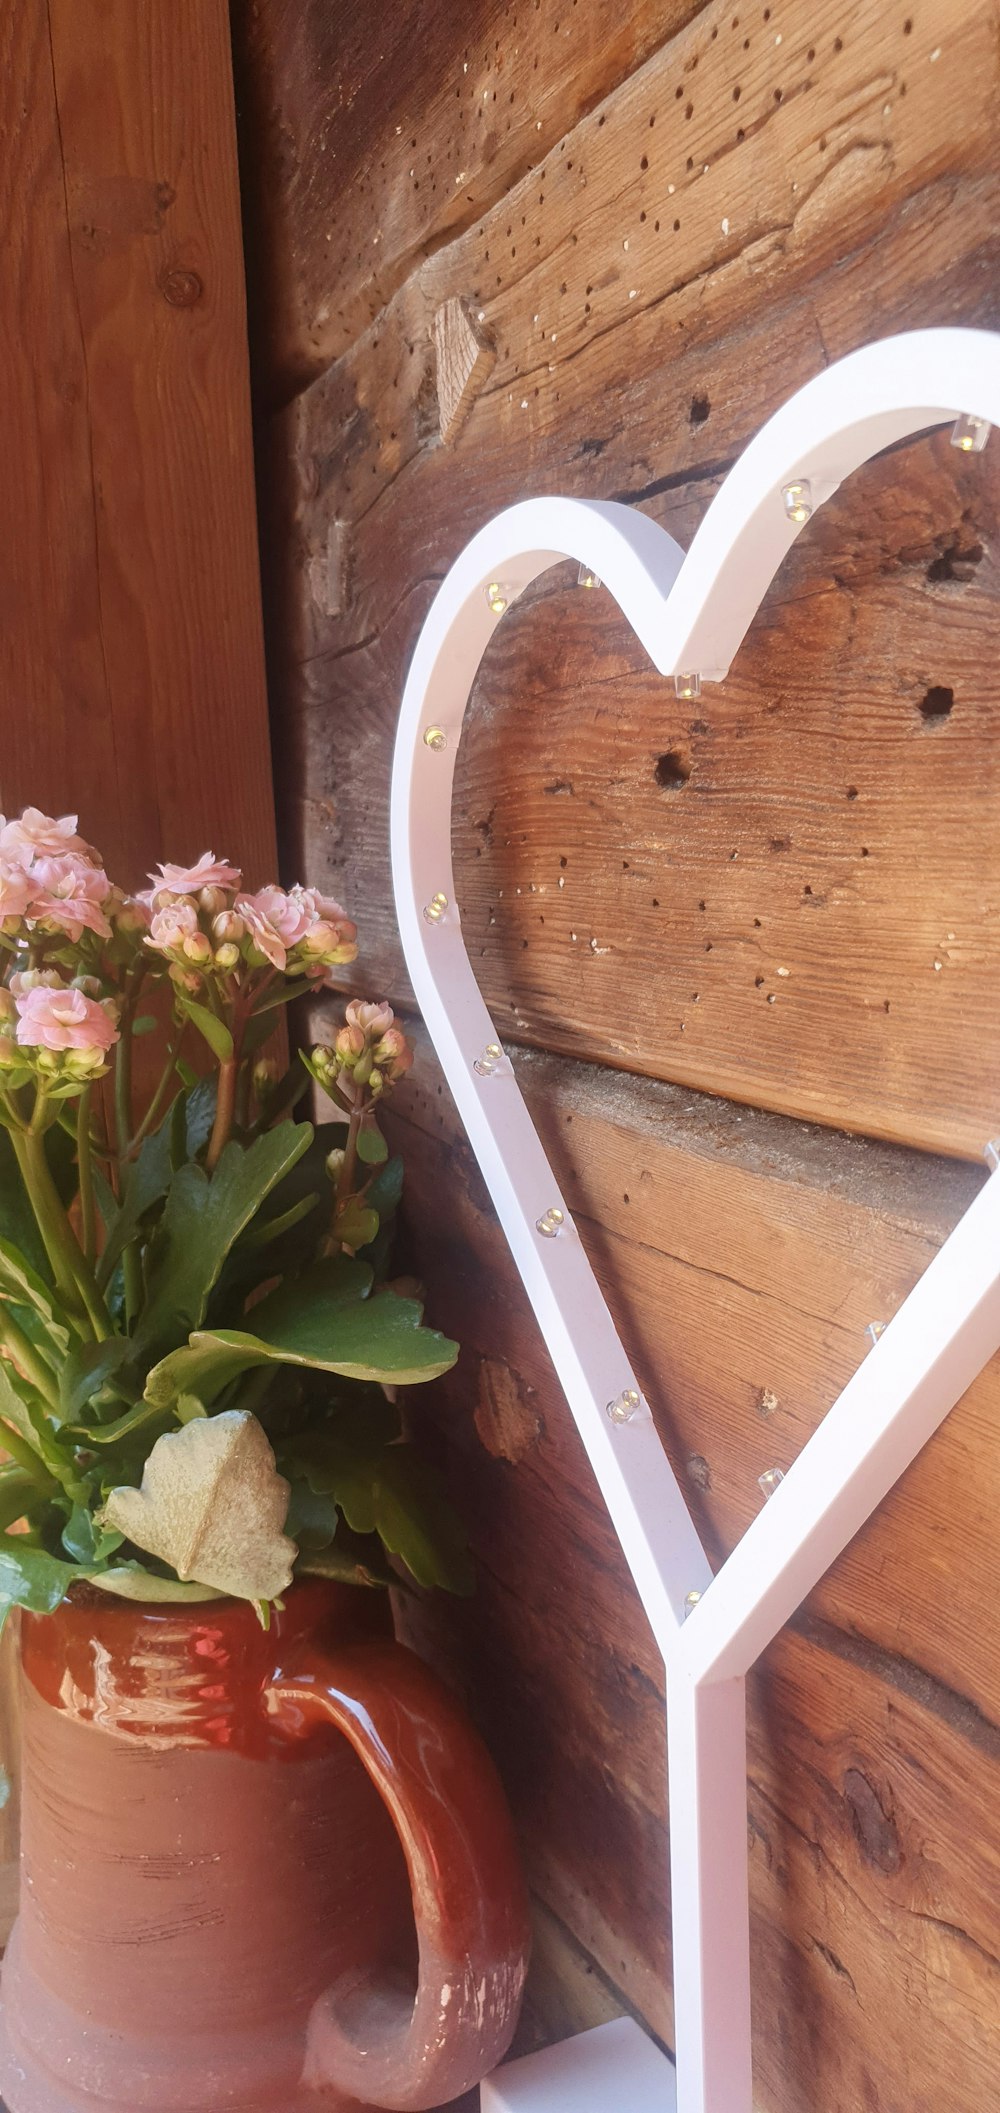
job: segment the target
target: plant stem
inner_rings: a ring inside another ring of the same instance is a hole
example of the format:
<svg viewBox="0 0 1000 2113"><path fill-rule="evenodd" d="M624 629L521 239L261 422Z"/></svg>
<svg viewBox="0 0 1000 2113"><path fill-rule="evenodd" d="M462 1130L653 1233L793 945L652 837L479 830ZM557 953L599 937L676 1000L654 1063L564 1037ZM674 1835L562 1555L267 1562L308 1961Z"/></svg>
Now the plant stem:
<svg viewBox="0 0 1000 2113"><path fill-rule="evenodd" d="M96 1251L96 1219L93 1168L93 1146L90 1127L92 1088L88 1086L80 1096L78 1108L77 1133L77 1153L82 1243L85 1259L88 1265L93 1265Z"/></svg>
<svg viewBox="0 0 1000 2113"><path fill-rule="evenodd" d="M12 1314L8 1304L4 1303L0 1305L0 1341L19 1371L50 1408L58 1407L58 1392L52 1372Z"/></svg>
<svg viewBox="0 0 1000 2113"><path fill-rule="evenodd" d="M135 1157L138 1147L153 1127L173 1075L186 1028L186 1021L169 1045L164 1067L145 1114L124 1152L124 1159L130 1161Z"/></svg>
<svg viewBox="0 0 1000 2113"><path fill-rule="evenodd" d="M59 1294L74 1318L82 1314L89 1329L99 1341L111 1332L109 1317L90 1268L76 1239L54 1184L46 1155L44 1133L34 1129L10 1133L25 1187L32 1205Z"/></svg>
<svg viewBox="0 0 1000 2113"><path fill-rule="evenodd" d="M351 1110L344 1156L337 1182L336 1197L338 1206L344 1202L353 1194L356 1180L358 1157L358 1142L363 1119L364 1109L362 1104L356 1102Z"/></svg>
<svg viewBox="0 0 1000 2113"><path fill-rule="evenodd" d="M215 1120L206 1156L206 1167L209 1172L214 1171L230 1135L233 1123L239 1070L239 1055L237 1050L231 1059L220 1064Z"/></svg>
<svg viewBox="0 0 1000 2113"><path fill-rule="evenodd" d="M128 1153L132 1124L132 1021L135 1003L134 995L127 998L120 1024L120 1037L116 1051L114 1096L115 1124L119 1163L119 1200L121 1200L121 1174ZM131 1326L140 1305L142 1292L141 1259L137 1242L130 1242L122 1252L122 1262L127 1326Z"/></svg>
<svg viewBox="0 0 1000 2113"><path fill-rule="evenodd" d="M46 1491L59 1492L60 1484L52 1475L27 1441L6 1422L0 1422L0 1444L9 1455L25 1472L37 1487Z"/></svg>

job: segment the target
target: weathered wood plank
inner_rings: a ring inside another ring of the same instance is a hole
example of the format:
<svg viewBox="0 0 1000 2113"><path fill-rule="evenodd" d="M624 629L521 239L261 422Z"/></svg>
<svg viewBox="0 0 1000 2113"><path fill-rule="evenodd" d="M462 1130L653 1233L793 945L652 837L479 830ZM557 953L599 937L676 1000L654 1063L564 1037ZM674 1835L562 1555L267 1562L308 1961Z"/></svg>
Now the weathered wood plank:
<svg viewBox="0 0 1000 2113"><path fill-rule="evenodd" d="M244 181L252 235L251 269L257 273L258 364L264 391L279 394L322 369L373 320L418 260L482 216L578 121L696 12L697 0L640 0L613 13L589 0L475 0L458 21L449 5L413 1L382 12L374 40L370 10L355 4L332 6L320 0L235 0L233 23L245 134Z"/></svg>
<svg viewBox="0 0 1000 2113"><path fill-rule="evenodd" d="M860 0L846 35L841 0L823 0L783 38L770 21L744 39L740 13L716 0L577 127L482 219L416 269L361 339L300 401L296 441L307 522L321 526L324 508L379 530L410 557L402 572L360 569L369 586L411 580L415 549L427 567L427 545L415 541L405 468L433 447L431 335L435 311L451 295L473 299L497 346L496 366L453 455L437 456L436 480L421 479L422 527L448 540L459 500L478 479L478 519L490 513L497 468L543 487L634 491L729 458L792 386L848 346L895 324L902 285L922 283L924 321L962 311L929 262L945 213L948 233L936 266L969 257L990 226L971 231L954 205L956 187L995 179L993 111L999 68L991 0L955 0L946 37L931 8L907 18ZM878 232L898 230L875 289L870 252L864 258L866 313L857 315L857 258ZM360 603L351 643L371 629ZM974 298L978 273L965 270L964 301ZM460 488L447 510L441 498L454 479ZM748 325L754 334L740 349L734 336Z"/></svg>
<svg viewBox="0 0 1000 2113"><path fill-rule="evenodd" d="M685 706L650 668L606 594L553 587L503 620L473 704L455 789L456 886L471 956L500 1030L508 1035L841 1125L979 1156L1000 1108L991 992L1000 973L1000 869L994 820L1000 752L995 736L1000 587L996 550L998 466L988 455L969 461L937 437L874 464L809 525L727 682ZM332 706L308 713L306 865L365 902L365 977L404 990L386 865L387 782L395 715L394 664L410 612L368 651L335 664ZM708 495L705 487L655 500L650 508L684 541Z"/></svg>
<svg viewBox="0 0 1000 2113"><path fill-rule="evenodd" d="M994 1428L1000 1369L991 1367L831 1573L755 1678L750 1790L761 2105L770 2112L811 2102L929 2110L963 2047L950 2101L964 2109L1000 2077L996 2014L1000 1617L993 1602ZM653 1643L467 1150L425 1060L395 1125L418 1200L441 1193L442 1152L450 1167L447 1214L418 1201L415 1228L437 1320L466 1344L457 1372L437 1391L432 1417L481 1559L476 1603L409 1609L411 1632L461 1674L512 1789L536 1891L596 1960L612 1991L670 2042L661 1676ZM534 1055L518 1071L699 1521L721 1556L761 1504L757 1473L790 1460L864 1350L866 1320L890 1313L973 1193L972 1171L845 1139ZM429 1403L422 1393L413 1411L426 1429Z"/></svg>
<svg viewBox="0 0 1000 2113"><path fill-rule="evenodd" d="M801 540L729 682L683 723L664 686L650 680L603 598L548 597L543 620L519 610L506 619L483 680L460 793L458 890L499 1025L519 1036L820 1119L976 1155L994 1123L999 1084L984 1023L992 972L992 741L986 746L996 656L995 465L935 446L908 449L856 480ZM543 183L522 186L502 210L543 240L542 260L526 274L500 245L501 292L483 310L498 339L498 366L452 446L429 445L424 369L435 302L478 283L496 214L426 264L364 340L288 416L300 493L280 683L301 808L295 862L366 903L366 976L404 991L387 880L386 801L391 736L404 667L434 578L488 513L528 488L636 494L685 542L715 485L687 476L708 455L725 461L783 396L831 355L871 334L875 273L880 327L993 316L997 304L981 265L995 237L997 191L987 102L973 100L954 163L953 115L970 67L992 67L988 9L966 0L939 48L934 20L864 19L866 35L764 46L754 34L737 112L732 106L734 59L712 7L568 139ZM608 317L583 289L622 293L622 239L648 241L649 213L687 142L696 153L677 241L691 244L674 276L652 275ZM809 196L803 227L764 244L757 220L733 257L701 155L763 215L778 212L778 180ZM309 586L334 530L352 604L331 621ZM537 334L524 304L560 327L525 396L514 370ZM690 122L670 85L697 57L697 105ZM895 85L875 111L870 92L879 53ZM775 103L776 74L803 89ZM580 793L552 799L541 788L574 784ZM838 175L819 176L833 139ZM722 156L724 125L744 132ZM877 117L879 155L863 146Z"/></svg>
<svg viewBox="0 0 1000 2113"><path fill-rule="evenodd" d="M227 10L222 0L161 0L138 11L119 0L34 0L5 19L13 160L2 280L5 456L18 510L17 534L7 538L4 641L10 695L2 771L4 802L80 808L121 877L136 881L158 855L195 856L211 841L243 858L253 873L273 865L274 841L257 565L242 263Z"/></svg>

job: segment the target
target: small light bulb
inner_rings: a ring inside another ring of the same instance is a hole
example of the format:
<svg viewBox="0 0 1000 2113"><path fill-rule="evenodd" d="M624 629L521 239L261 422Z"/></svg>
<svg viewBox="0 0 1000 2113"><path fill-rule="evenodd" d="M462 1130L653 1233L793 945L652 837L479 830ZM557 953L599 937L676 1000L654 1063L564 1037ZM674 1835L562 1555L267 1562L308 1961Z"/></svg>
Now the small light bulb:
<svg viewBox="0 0 1000 2113"><path fill-rule="evenodd" d="M699 698L701 694L701 678L699 672L688 672L675 675L674 679L675 693L678 698L684 700L691 700Z"/></svg>
<svg viewBox="0 0 1000 2113"><path fill-rule="evenodd" d="M426 747L435 752L439 752L447 747L447 737L443 729L436 725L430 725L423 731L423 742Z"/></svg>
<svg viewBox="0 0 1000 2113"><path fill-rule="evenodd" d="M765 1498L771 1498L784 1479L784 1471L779 1468L772 1468L763 1472L758 1478L758 1484Z"/></svg>
<svg viewBox="0 0 1000 2113"><path fill-rule="evenodd" d="M686 1594L684 1600L684 1615L685 1619L690 1615L701 1600L702 1594L700 1590L693 1589Z"/></svg>
<svg viewBox="0 0 1000 2113"><path fill-rule="evenodd" d="M440 890L424 908L423 915L427 922L433 924L440 922L448 905L448 899Z"/></svg>
<svg viewBox="0 0 1000 2113"><path fill-rule="evenodd" d="M887 1323L881 1320L869 1322L865 1331L873 1347L885 1332Z"/></svg>
<svg viewBox="0 0 1000 2113"><path fill-rule="evenodd" d="M503 1059L503 1050L499 1044L492 1043L487 1046L479 1057L475 1059L473 1068L476 1073L482 1076L492 1076Z"/></svg>
<svg viewBox="0 0 1000 2113"><path fill-rule="evenodd" d="M984 1156L991 1171L996 1171L1000 1164L1000 1138L995 1138L988 1141L984 1149Z"/></svg>
<svg viewBox="0 0 1000 2113"><path fill-rule="evenodd" d="M623 1425L633 1420L642 1405L642 1397L636 1388L627 1388L617 1397L606 1404L606 1414L610 1422L616 1425Z"/></svg>
<svg viewBox="0 0 1000 2113"><path fill-rule="evenodd" d="M578 585L586 589L595 589L601 586L602 582L598 575L581 563L578 574Z"/></svg>
<svg viewBox="0 0 1000 2113"><path fill-rule="evenodd" d="M553 1238L558 1235L565 1222L563 1212L556 1206L550 1206L536 1221L536 1230L545 1237Z"/></svg>
<svg viewBox="0 0 1000 2113"><path fill-rule="evenodd" d="M782 497L786 514L790 520L798 524L803 523L809 519L813 511L811 488L809 480L798 480L790 483L782 488Z"/></svg>
<svg viewBox="0 0 1000 2113"><path fill-rule="evenodd" d="M955 422L951 435L951 444L964 453L982 452L990 436L991 428L989 421L964 413Z"/></svg>
<svg viewBox="0 0 1000 2113"><path fill-rule="evenodd" d="M487 585L485 592L489 607L495 615L502 615L508 606L508 598L503 585L499 582L492 582Z"/></svg>

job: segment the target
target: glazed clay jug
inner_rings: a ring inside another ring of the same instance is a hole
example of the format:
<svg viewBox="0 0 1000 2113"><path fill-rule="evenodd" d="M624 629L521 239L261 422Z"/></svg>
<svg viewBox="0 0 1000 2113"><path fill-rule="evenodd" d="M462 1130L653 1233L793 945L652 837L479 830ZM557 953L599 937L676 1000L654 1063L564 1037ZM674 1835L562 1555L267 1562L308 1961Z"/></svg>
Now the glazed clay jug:
<svg viewBox="0 0 1000 2113"><path fill-rule="evenodd" d="M371 1591L310 1581L295 1586L265 1634L251 1606L226 1600L193 1606L134 1606L80 1587L55 1615L22 1619L24 1731L21 1912L3 1965L0 2024L0 2092L9 2113L336 2113L345 2108L437 2108L479 2080L504 2054L516 2022L528 1949L526 1906L506 1804L480 1739L436 1677L393 1639L388 1601Z"/></svg>

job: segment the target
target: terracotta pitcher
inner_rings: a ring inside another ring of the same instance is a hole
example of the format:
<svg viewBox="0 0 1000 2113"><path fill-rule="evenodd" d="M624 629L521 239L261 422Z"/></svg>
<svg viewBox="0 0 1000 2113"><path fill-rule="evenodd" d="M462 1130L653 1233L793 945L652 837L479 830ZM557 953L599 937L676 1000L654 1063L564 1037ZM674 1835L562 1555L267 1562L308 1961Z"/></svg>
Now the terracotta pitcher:
<svg viewBox="0 0 1000 2113"><path fill-rule="evenodd" d="M267 1634L243 1602L138 1608L83 1587L52 1617L24 1617L22 1639L24 1717L22 1907L3 1967L0 2019L0 2093L10 2113L266 2113L330 2113L349 2108L436 2108L465 2090L503 2057L516 2022L528 1950L526 1903L503 1793L480 1740L440 1682L392 1637L389 1603L373 1592L309 1581L296 1586Z"/></svg>

